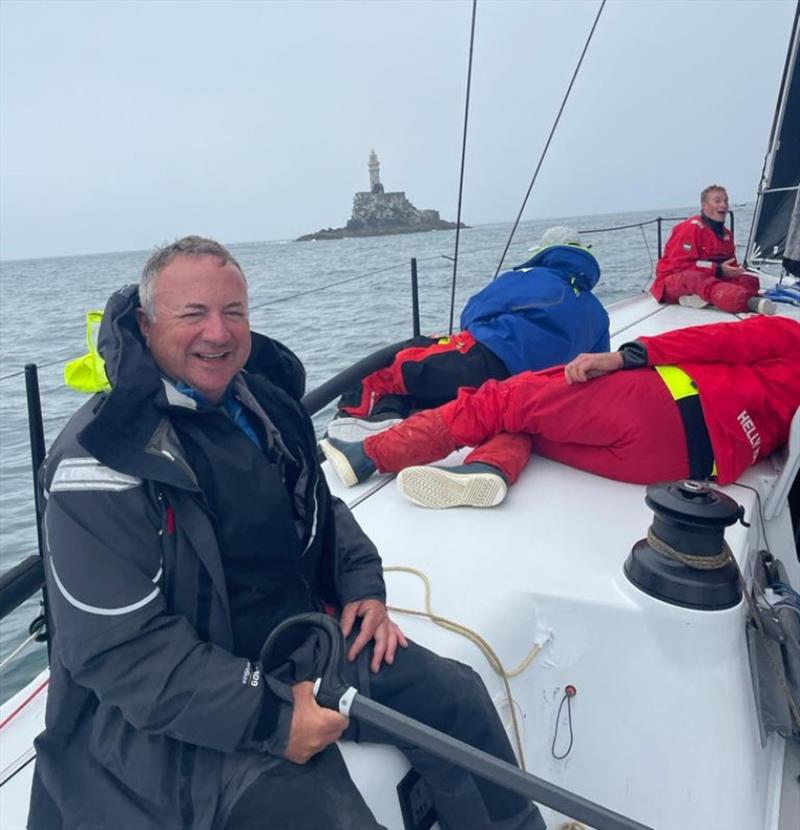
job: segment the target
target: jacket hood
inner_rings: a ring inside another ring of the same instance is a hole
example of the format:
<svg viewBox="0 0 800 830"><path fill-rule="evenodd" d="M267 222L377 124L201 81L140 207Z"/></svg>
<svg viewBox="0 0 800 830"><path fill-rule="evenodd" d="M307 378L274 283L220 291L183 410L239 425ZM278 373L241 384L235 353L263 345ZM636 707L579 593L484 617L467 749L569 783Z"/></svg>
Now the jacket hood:
<svg viewBox="0 0 800 830"><path fill-rule="evenodd" d="M541 249L531 258L523 264L517 266L512 270L518 270L536 267L546 267L558 272L568 281L573 278L581 289L589 291L593 289L600 277L600 266L593 254L585 248L573 245L555 245Z"/></svg>
<svg viewBox="0 0 800 830"><path fill-rule="evenodd" d="M160 371L146 346L136 318L136 309L140 307L137 285L128 285L112 294L107 303L98 336L98 350L105 362L106 373L112 390L98 396L94 408L94 417L77 438L86 450L116 469L144 477L164 480L164 469L154 470L163 466L163 460L154 454L143 453L164 418L165 411L170 405ZM299 401L305 388L305 371L300 361L289 349L278 342L252 331L252 351L243 371L261 376ZM130 468L134 457L139 457L135 470Z"/></svg>
<svg viewBox="0 0 800 830"><path fill-rule="evenodd" d="M136 377L143 369L151 382L147 386L160 385L160 373L144 343L135 314L140 305L137 285L128 285L112 294L107 303L98 337L98 350L104 359L108 378L113 388L136 380L128 370L135 364ZM251 353L244 368L246 372L261 375L282 388L295 399L300 400L305 392L305 371L303 365L294 353L280 342L251 331L252 343ZM153 385L153 374L157 382Z"/></svg>

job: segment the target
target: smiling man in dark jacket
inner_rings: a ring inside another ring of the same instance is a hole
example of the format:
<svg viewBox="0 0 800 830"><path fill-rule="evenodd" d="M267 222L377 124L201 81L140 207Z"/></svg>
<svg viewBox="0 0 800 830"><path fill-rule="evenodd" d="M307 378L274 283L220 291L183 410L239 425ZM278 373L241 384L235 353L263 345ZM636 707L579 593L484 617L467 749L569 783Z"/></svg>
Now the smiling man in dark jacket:
<svg viewBox="0 0 800 830"><path fill-rule="evenodd" d="M262 643L276 624L296 612L336 608L348 643L350 682L369 695L512 762L513 754L483 684L473 671L408 642L387 615L380 557L343 503L332 497L320 472L311 420L300 403L305 374L297 358L281 344L249 331L246 279L230 251L210 240L190 236L154 253L139 284L113 294L106 309L99 344L111 387L79 409L52 447L44 467L46 573L54 633L46 729L38 739L29 828L137 828L370 828L378 825L348 775L334 742L341 737L374 742L386 739L357 729L338 713L318 707L303 673L291 675L294 703L279 699L257 660ZM464 828L543 828L535 806L405 746L404 752L425 778L444 826Z"/></svg>

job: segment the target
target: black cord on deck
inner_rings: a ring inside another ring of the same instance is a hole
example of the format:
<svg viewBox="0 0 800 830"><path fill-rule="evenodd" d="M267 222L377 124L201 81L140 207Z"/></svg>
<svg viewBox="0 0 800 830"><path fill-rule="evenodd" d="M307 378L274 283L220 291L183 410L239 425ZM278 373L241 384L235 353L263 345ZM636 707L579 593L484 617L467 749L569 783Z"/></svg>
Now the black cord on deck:
<svg viewBox="0 0 800 830"><path fill-rule="evenodd" d="M571 699L576 695L576 688L570 684L566 686L557 712L555 729L551 749L551 753L554 758L558 760L563 760L568 756L572 749L574 737L571 708ZM569 742L565 751L560 754L556 752L556 745L559 729L559 722L565 701L567 705L569 736Z"/></svg>
<svg viewBox="0 0 800 830"><path fill-rule="evenodd" d="M454 312L459 242L460 232L464 171L468 120L470 96L476 14L477 6L477 0L473 0L467 79L465 103L465 110L462 143L458 203L456 225L455 247L453 261L453 274L451 290L451 301L449 325L449 334L453 334Z"/></svg>
<svg viewBox="0 0 800 830"><path fill-rule="evenodd" d="M600 6L566 92L538 163L514 224L507 243L499 262L493 279L496 279L500 272L507 252L517 228L535 182L568 99L587 50L607 0L601 0Z"/></svg>

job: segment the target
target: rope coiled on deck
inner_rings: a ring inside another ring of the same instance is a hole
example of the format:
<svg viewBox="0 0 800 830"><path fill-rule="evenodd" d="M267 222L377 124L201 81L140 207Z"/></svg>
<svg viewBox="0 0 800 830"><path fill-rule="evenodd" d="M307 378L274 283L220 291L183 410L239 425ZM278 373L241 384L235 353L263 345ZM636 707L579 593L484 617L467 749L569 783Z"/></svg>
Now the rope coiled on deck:
<svg viewBox="0 0 800 830"><path fill-rule="evenodd" d="M384 568L384 572L399 572L413 574L423 581L425 593L425 611L389 606L387 610L398 613L427 618L441 627L465 637L478 647L495 673L502 679L508 699L515 744L521 768L526 769L520 729L517 719L514 700L509 683L509 679L519 675L528 668L542 649L542 644L535 643L521 663L511 670L507 670L497 654L483 636L468 627L434 613L431 604L431 584L426 574L420 570L409 566L392 566Z"/></svg>

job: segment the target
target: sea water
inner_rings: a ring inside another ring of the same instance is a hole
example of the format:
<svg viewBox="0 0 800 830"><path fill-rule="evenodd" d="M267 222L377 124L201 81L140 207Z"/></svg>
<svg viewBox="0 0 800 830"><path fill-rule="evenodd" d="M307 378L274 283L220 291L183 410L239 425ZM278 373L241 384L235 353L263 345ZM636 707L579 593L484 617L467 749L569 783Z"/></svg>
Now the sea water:
<svg viewBox="0 0 800 830"><path fill-rule="evenodd" d="M230 245L248 278L252 329L281 340L297 353L307 368L307 389L311 389L372 351L412 336L410 258L418 261L421 328L423 334L447 334L453 305L455 329L463 303L493 277L512 227L508 223L474 227L461 231L454 301L452 287L455 231L447 231L318 242L269 241ZM37 544L23 371L26 363L38 363L46 441L49 445L85 397L63 385L63 364L85 352L85 313L102 309L109 294L123 285L137 281L148 251L2 262L0 270L0 573L37 551ZM658 256L656 223L605 234L597 229L647 222L656 217L683 217L693 212L689 207L631 213L525 222L519 226L502 268L521 264L546 227L558 224L596 232L581 235L601 263L602 275L595 292L605 305L647 289ZM6 700L46 665L45 647L31 644L0 673L0 701ZM28 625L40 611L36 595L0 623L0 660L10 653L27 635ZM753 207L736 207L735 218L739 241L745 242ZM330 413L323 412L314 420L321 431ZM664 223L663 240L667 238L672 222Z"/></svg>

